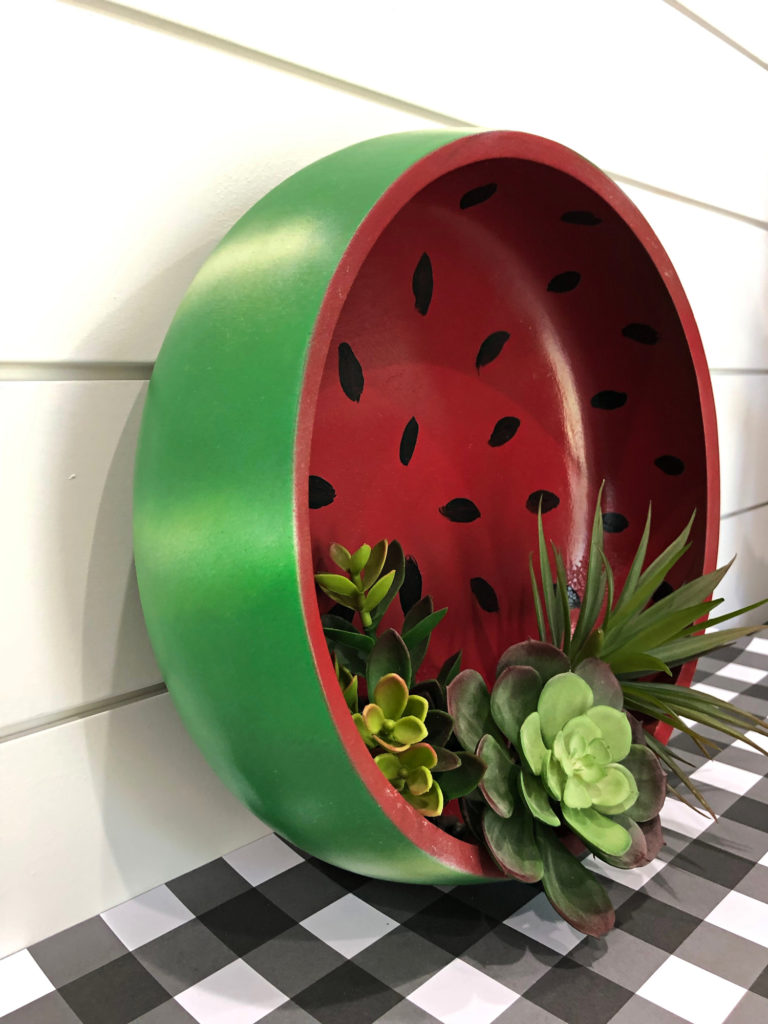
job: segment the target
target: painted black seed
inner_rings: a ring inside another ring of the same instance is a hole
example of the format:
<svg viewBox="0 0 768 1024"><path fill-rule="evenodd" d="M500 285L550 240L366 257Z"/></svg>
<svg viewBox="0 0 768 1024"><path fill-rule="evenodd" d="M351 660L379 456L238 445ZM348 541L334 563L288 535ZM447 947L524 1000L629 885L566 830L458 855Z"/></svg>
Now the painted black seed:
<svg viewBox="0 0 768 1024"><path fill-rule="evenodd" d="M399 592L399 599L403 614L406 615L410 610L422 597L422 577L417 562L412 556L408 555L405 560L405 573L402 585Z"/></svg>
<svg viewBox="0 0 768 1024"><path fill-rule="evenodd" d="M470 580L470 586L473 594L477 602L481 609L487 612L499 612L499 606L498 599L494 589L486 580L480 577L475 577Z"/></svg>
<svg viewBox="0 0 768 1024"><path fill-rule="evenodd" d="M675 588L665 580L655 589L651 601L655 603L673 593Z"/></svg>
<svg viewBox="0 0 768 1024"><path fill-rule="evenodd" d="M563 293L575 289L580 282L581 276L579 272L573 271L566 271L557 275L550 280L547 286L547 290L556 293Z"/></svg>
<svg viewBox="0 0 768 1024"><path fill-rule="evenodd" d="M476 505L470 499L464 498L454 498L445 505L439 508L440 513L452 522L463 523L472 522L480 517L480 512Z"/></svg>
<svg viewBox="0 0 768 1024"><path fill-rule="evenodd" d="M561 220L567 223L589 226L593 226L602 223L602 219L589 211L581 210L573 210L565 213L561 216Z"/></svg>
<svg viewBox="0 0 768 1024"><path fill-rule="evenodd" d="M479 186L468 191L461 197L459 205L461 209L466 209L483 202L490 198L497 191L497 186L494 182L485 185Z"/></svg>
<svg viewBox="0 0 768 1024"><path fill-rule="evenodd" d="M665 474L674 476L682 474L685 468L684 462L678 457L671 455L662 455L654 460L654 464Z"/></svg>
<svg viewBox="0 0 768 1024"><path fill-rule="evenodd" d="M313 475L309 475L309 505L310 509L317 509L329 505L334 501L336 494L334 487L327 481L321 477Z"/></svg>
<svg viewBox="0 0 768 1024"><path fill-rule="evenodd" d="M338 368L340 384L345 395L354 402L359 402L364 386L364 375L360 364L349 344L343 342L338 347Z"/></svg>
<svg viewBox="0 0 768 1024"><path fill-rule="evenodd" d="M433 274L431 262L427 253L423 253L414 271L412 279L412 288L415 300L415 308L422 316L426 315L431 302L433 290Z"/></svg>
<svg viewBox="0 0 768 1024"><path fill-rule="evenodd" d="M568 608L577 609L581 607L581 597L572 585L567 585Z"/></svg>
<svg viewBox="0 0 768 1024"><path fill-rule="evenodd" d="M652 345L657 343L659 339L659 332L650 325L642 323L633 322L626 325L621 332L623 336L645 345Z"/></svg>
<svg viewBox="0 0 768 1024"><path fill-rule="evenodd" d="M480 368L489 364L499 356L510 336L509 332L503 331L496 331L489 335L482 343L476 357L475 364L478 372Z"/></svg>
<svg viewBox="0 0 768 1024"><path fill-rule="evenodd" d="M542 514L548 512L559 506L560 501L559 497L554 493L547 490L536 490L529 495L526 501L526 509L530 512L537 514L541 505Z"/></svg>
<svg viewBox="0 0 768 1024"><path fill-rule="evenodd" d="M608 533L616 533L621 532L627 528L629 523L625 516L620 513L614 512L607 512L602 515L604 531Z"/></svg>
<svg viewBox="0 0 768 1024"><path fill-rule="evenodd" d="M412 417L404 428L400 442L399 453L399 457L400 461L404 466L408 465L414 452L419 430L419 426L415 417Z"/></svg>
<svg viewBox="0 0 768 1024"><path fill-rule="evenodd" d="M627 400L627 393L611 390L604 390L594 394L589 403L595 408L607 410L613 410L619 408L625 404Z"/></svg>
<svg viewBox="0 0 768 1024"><path fill-rule="evenodd" d="M503 445L514 437L520 425L520 420L516 417L508 416L500 419L496 424L489 439L488 444L492 447L498 447Z"/></svg>

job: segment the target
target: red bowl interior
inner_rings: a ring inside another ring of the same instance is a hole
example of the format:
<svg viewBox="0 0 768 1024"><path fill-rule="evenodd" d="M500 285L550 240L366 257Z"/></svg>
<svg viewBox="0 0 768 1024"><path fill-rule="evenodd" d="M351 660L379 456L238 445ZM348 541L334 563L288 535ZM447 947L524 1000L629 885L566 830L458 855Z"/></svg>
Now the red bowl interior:
<svg viewBox="0 0 768 1024"><path fill-rule="evenodd" d="M327 553L331 540L350 547L396 537L410 559L404 602L426 592L450 611L435 633L421 676L431 675L452 651L464 650L463 664L493 679L498 656L507 646L536 633L527 559L536 546L536 510L543 497L545 531L563 552L574 601L582 595L592 514L603 479L607 554L621 581L641 535L649 502L653 502L652 556L665 547L698 509L691 547L668 583L674 586L710 567L712 542L712 460L714 422L698 334L673 269L649 228L626 197L585 161L556 146L562 168L525 158L484 159L442 173L405 202L368 245L332 330L314 417L310 461L310 532L315 568L333 569ZM397 627L403 614L396 603L387 620Z"/></svg>

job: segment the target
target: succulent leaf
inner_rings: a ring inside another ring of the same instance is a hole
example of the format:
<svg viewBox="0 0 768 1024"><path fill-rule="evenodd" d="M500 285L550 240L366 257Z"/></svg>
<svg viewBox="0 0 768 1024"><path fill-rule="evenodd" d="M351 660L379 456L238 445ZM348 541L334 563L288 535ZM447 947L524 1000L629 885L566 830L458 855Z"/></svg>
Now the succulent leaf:
<svg viewBox="0 0 768 1024"><path fill-rule="evenodd" d="M327 639L333 642L334 646L340 645L367 654L372 650L375 642L374 638L352 630L344 630L333 628L327 628L323 631Z"/></svg>
<svg viewBox="0 0 768 1024"><path fill-rule="evenodd" d="M550 644L533 640L528 640L513 645L506 649L499 661L497 667L497 678L508 667L515 665L527 666L536 670L544 684L553 676L570 670L571 664L569 659L563 651Z"/></svg>
<svg viewBox="0 0 768 1024"><path fill-rule="evenodd" d="M361 610L367 612L373 611L384 599L388 593L394 579L395 571L391 571L377 581L372 587L362 602Z"/></svg>
<svg viewBox="0 0 768 1024"><path fill-rule="evenodd" d="M411 694L408 698L405 706L404 715L417 717L420 721L425 722L426 717L429 710L429 705L427 701L423 696Z"/></svg>
<svg viewBox="0 0 768 1024"><path fill-rule="evenodd" d="M380 540L372 549L364 570L363 577L365 587L368 589L379 579L385 563L388 549L388 542L385 540Z"/></svg>
<svg viewBox="0 0 768 1024"><path fill-rule="evenodd" d="M464 797L476 790L486 770L484 762L477 756L463 751L460 755L461 762L458 767L441 775L440 784L446 799L450 800Z"/></svg>
<svg viewBox="0 0 768 1024"><path fill-rule="evenodd" d="M584 934L601 937L611 930L615 923L615 914L607 894L592 872L585 868L563 845L551 830L544 825L536 828L537 845L541 855L543 866L542 880L545 892L554 909L571 925Z"/></svg>
<svg viewBox="0 0 768 1024"><path fill-rule="evenodd" d="M383 676L394 673L402 677L407 687L411 684L411 662L407 647L398 633L392 629L388 629L378 637L368 657L366 676L369 688L373 688Z"/></svg>
<svg viewBox="0 0 768 1024"><path fill-rule="evenodd" d="M459 673L461 669L462 652L459 651L448 657L441 667L437 675L437 680L443 687L447 687Z"/></svg>
<svg viewBox="0 0 768 1024"><path fill-rule="evenodd" d="M629 770L622 764L611 764L606 768L604 777L596 783L591 784L590 789L593 796L592 804L595 809L607 815L613 815L625 812L630 807L634 804L638 796L638 788L634 778Z"/></svg>
<svg viewBox="0 0 768 1024"><path fill-rule="evenodd" d="M627 815L637 821L649 821L658 815L665 800L667 776L657 758L646 745L632 744L629 754L621 763L627 768L635 780L638 791L638 798L627 810Z"/></svg>
<svg viewBox="0 0 768 1024"><path fill-rule="evenodd" d="M550 678L545 684L539 697L538 708L542 737L545 744L551 747L557 734L570 719L582 714L592 706L594 700L592 690L579 676L572 672L564 672Z"/></svg>
<svg viewBox="0 0 768 1024"><path fill-rule="evenodd" d="M409 697L408 688L403 678L395 672L390 672L379 679L373 690L373 706L378 708L381 713L382 719L398 719L404 714Z"/></svg>
<svg viewBox="0 0 768 1024"><path fill-rule="evenodd" d="M485 762L487 769L480 783L480 788L487 803L500 817L509 818L513 812L515 804L514 796L516 777L519 772L519 767L513 763L506 749L491 735L484 735L477 746L477 755Z"/></svg>
<svg viewBox="0 0 768 1024"><path fill-rule="evenodd" d="M350 552L342 545L334 542L330 544L330 557L337 566L343 570L348 571L351 557Z"/></svg>
<svg viewBox="0 0 768 1024"><path fill-rule="evenodd" d="M397 744L415 744L427 738L427 729L423 722L415 716L410 715L401 718L395 722L390 734Z"/></svg>
<svg viewBox="0 0 768 1024"><path fill-rule="evenodd" d="M578 664L578 675L585 681L592 691L595 705L604 705L622 711L624 703L622 690L619 682L610 667L605 661L595 658L588 658Z"/></svg>
<svg viewBox="0 0 768 1024"><path fill-rule="evenodd" d="M424 767L430 769L435 768L438 763L438 756L436 751L430 744L424 743L417 743L412 745L405 751L397 756L399 763L404 769L411 770L418 767Z"/></svg>
<svg viewBox="0 0 768 1024"><path fill-rule="evenodd" d="M371 613L374 626L378 625L403 584L405 576L405 558L401 545L396 541L392 541L388 546L384 564L381 571L387 573L394 571L395 575L385 596Z"/></svg>
<svg viewBox="0 0 768 1024"><path fill-rule="evenodd" d="M422 795L413 794L409 792L407 788L402 792L403 797L417 810L423 815L427 817L435 817L442 814L444 805L444 797L440 786L437 782L433 782L432 786L427 792Z"/></svg>
<svg viewBox="0 0 768 1024"><path fill-rule="evenodd" d="M547 750L542 737L539 712L534 710L524 721L520 729L519 748L529 770L535 775L540 775L544 765Z"/></svg>
<svg viewBox="0 0 768 1024"><path fill-rule="evenodd" d="M395 754L388 752L378 755L373 759L387 779L391 781L397 779L400 774L400 762Z"/></svg>
<svg viewBox="0 0 768 1024"><path fill-rule="evenodd" d="M613 708L600 705L588 709L586 715L600 730L601 738L610 751L611 761L620 762L627 756L630 750L632 734L630 725L624 713Z"/></svg>
<svg viewBox="0 0 768 1024"><path fill-rule="evenodd" d="M458 768L461 764L461 756L456 752L440 746L435 746L434 748L437 758L437 763L433 769L438 772L451 771Z"/></svg>
<svg viewBox="0 0 768 1024"><path fill-rule="evenodd" d="M622 855L612 855L599 850L585 839L586 846L601 859L615 867L623 869L629 869L640 866L648 862L648 848L645 835L640 825L626 814L621 814L613 818L616 823L625 829L630 837L630 845Z"/></svg>
<svg viewBox="0 0 768 1024"><path fill-rule="evenodd" d="M520 792L533 817L548 825L555 827L560 826L560 820L552 808L545 787L539 778L520 770L518 780Z"/></svg>
<svg viewBox="0 0 768 1024"><path fill-rule="evenodd" d="M619 858L629 850L632 842L630 833L617 822L592 808L578 809L563 804L563 817L572 830L590 845L603 853Z"/></svg>
<svg viewBox="0 0 768 1024"><path fill-rule="evenodd" d="M541 880L544 869L544 865L533 833L533 819L521 802L519 812L506 819L496 814L490 807L486 807L482 816L482 828L487 846L493 858L504 873L523 882L531 883Z"/></svg>
<svg viewBox="0 0 768 1024"><path fill-rule="evenodd" d="M485 682L479 673L468 669L459 673L447 688L447 700L448 712L453 718L455 735L464 749L474 753L483 735L490 734L503 744L504 738L492 718L490 698Z"/></svg>
<svg viewBox="0 0 768 1024"><path fill-rule="evenodd" d="M371 547L367 544L363 544L350 556L349 563L349 570L352 575L359 575L365 567L371 553Z"/></svg>
<svg viewBox="0 0 768 1024"><path fill-rule="evenodd" d="M448 742L453 730L453 720L447 712L435 709L430 709L427 713L425 721L428 731L430 742L439 746L443 746Z"/></svg>
<svg viewBox="0 0 768 1024"><path fill-rule="evenodd" d="M315 580L318 586L325 592L336 599L340 596L350 598L359 596L359 590L351 580L344 576L331 573L316 573Z"/></svg>
<svg viewBox="0 0 768 1024"><path fill-rule="evenodd" d="M536 670L528 666L508 665L499 675L491 692L491 713L496 723L512 745L516 747L519 742L520 727L527 716L537 709L538 701L543 685L542 681Z"/></svg>

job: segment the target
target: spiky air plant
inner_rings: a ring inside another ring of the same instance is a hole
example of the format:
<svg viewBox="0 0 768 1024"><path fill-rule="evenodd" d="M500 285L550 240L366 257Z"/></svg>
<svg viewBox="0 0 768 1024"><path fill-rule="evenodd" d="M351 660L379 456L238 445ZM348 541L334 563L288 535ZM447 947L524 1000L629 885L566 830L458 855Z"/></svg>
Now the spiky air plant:
<svg viewBox="0 0 768 1024"><path fill-rule="evenodd" d="M343 694L361 736L385 777L401 795L425 816L436 817L442 814L445 801L474 788L483 768L475 758L446 749L453 725L444 708L444 686L459 669L460 655L454 655L441 672L441 678L413 683L426 654L432 632L448 609L435 610L431 597L423 597L405 614L401 632L391 629L378 633L383 617L405 580L405 559L399 543L382 540L373 547L364 544L353 553L336 542L329 547L332 560L347 574L317 573L316 584L341 607L359 615L362 631L337 611L322 615L322 622Z"/></svg>
<svg viewBox="0 0 768 1024"><path fill-rule="evenodd" d="M567 580L563 557L552 542L553 570L543 531L541 512L538 519L538 579L531 556L530 573L539 634L542 641L550 641L562 650L576 670L586 659L597 657L609 665L620 681L625 708L648 719L666 723L688 735L707 758L712 756L721 748L693 727L697 724L720 732L724 737L740 739L762 753L768 752L745 733L749 731L768 737L768 727L764 721L712 695L663 681L676 667L766 628L762 625L728 628L704 634L705 627L718 626L766 603L767 599L705 621L707 615L723 603L710 597L729 569L733 561L710 573L689 581L655 602L654 595L686 551L694 516L668 547L649 564L645 565L651 528L650 505L643 533L621 589L617 593L614 572L605 554L601 500L602 488L596 504L584 592L577 618L572 624L567 595ZM644 739L652 751L710 814L711 808L683 768L684 761L649 734Z"/></svg>
<svg viewBox="0 0 768 1024"><path fill-rule="evenodd" d="M469 669L458 674L447 688L448 710L453 718L455 735L466 750L475 753L487 768L479 783L479 796L465 802L466 815L500 868L508 876L524 882L541 882L554 909L573 926L588 935L601 936L614 926L614 910L600 882L561 839L570 831L597 857L620 868L641 866L657 855L662 839L658 815L665 798L665 774L658 759L645 744L642 728L624 713L621 687L606 663L593 659L585 660L575 674L564 651L542 642L528 641L509 647L499 662L497 679L490 693L482 676Z"/></svg>

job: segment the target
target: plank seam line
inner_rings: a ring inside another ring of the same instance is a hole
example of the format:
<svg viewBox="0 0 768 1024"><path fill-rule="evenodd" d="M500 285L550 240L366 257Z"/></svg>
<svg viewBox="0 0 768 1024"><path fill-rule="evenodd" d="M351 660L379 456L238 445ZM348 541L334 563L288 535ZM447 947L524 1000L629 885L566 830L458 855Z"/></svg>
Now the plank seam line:
<svg viewBox="0 0 768 1024"><path fill-rule="evenodd" d="M762 68L768 71L768 63L763 60L744 46L681 3L677 0L662 0L666 4L686 17L744 56L752 61Z"/></svg>
<svg viewBox="0 0 768 1024"><path fill-rule="evenodd" d="M154 362L90 361L32 361L0 361L0 382L34 381L104 381L127 380L149 380L154 367Z"/></svg>
<svg viewBox="0 0 768 1024"><path fill-rule="evenodd" d="M162 682L154 684L123 694L104 698L82 704L70 709L34 717L0 729L0 744L42 732L65 724L86 719L102 712L110 711L166 693L167 689L166 684Z"/></svg>
<svg viewBox="0 0 768 1024"><path fill-rule="evenodd" d="M475 123L446 114L275 56L235 42L218 35L198 29L110 0L59 0L72 6L113 17L187 41L218 50L239 58L249 60L368 101L415 116L424 118L447 127L466 128L482 128ZM630 178L603 168L604 172L616 180L648 190L667 197L768 229L768 222Z"/></svg>
<svg viewBox="0 0 768 1024"><path fill-rule="evenodd" d="M721 521L732 518L739 515L762 509L763 508L768 507L768 501L764 501L759 503L743 508L722 514L720 518Z"/></svg>

